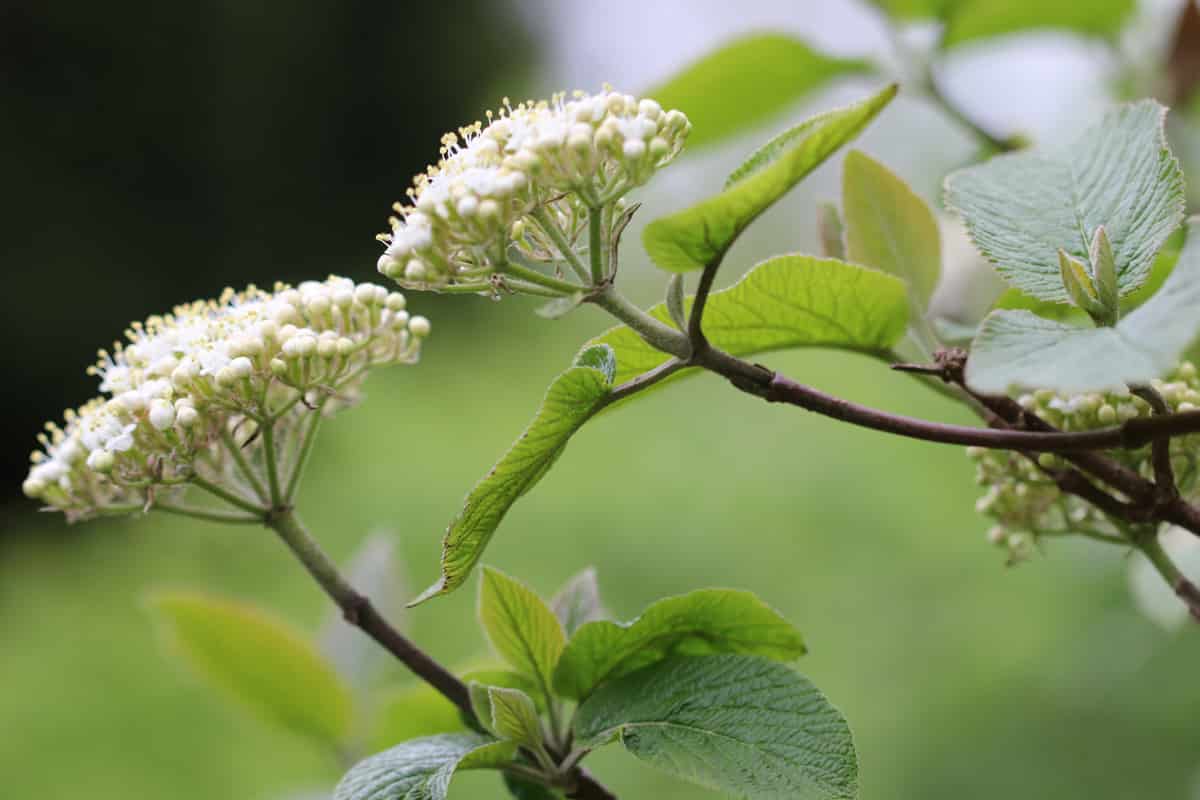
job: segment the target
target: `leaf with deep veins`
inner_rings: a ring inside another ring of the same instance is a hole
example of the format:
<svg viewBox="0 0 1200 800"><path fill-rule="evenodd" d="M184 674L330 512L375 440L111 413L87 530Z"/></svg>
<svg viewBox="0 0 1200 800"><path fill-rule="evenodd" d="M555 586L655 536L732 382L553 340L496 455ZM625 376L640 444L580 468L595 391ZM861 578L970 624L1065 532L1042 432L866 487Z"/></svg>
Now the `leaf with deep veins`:
<svg viewBox="0 0 1200 800"><path fill-rule="evenodd" d="M1004 155L952 174L946 181L946 205L959 212L977 246L1008 282L1040 300L1065 303L1069 298L1061 279L1058 250L1089 264L1091 243L1097 228L1103 225L1111 242L1120 295L1128 295L1147 280L1156 254L1184 217L1183 177L1177 162L1167 146L1163 130L1166 109L1152 101L1143 101L1113 110L1069 147L1048 152L1032 151Z"/></svg>
<svg viewBox="0 0 1200 800"><path fill-rule="evenodd" d="M1200 337L1200 239L1190 234L1177 263L1158 292L1112 327L1080 327L1040 317L1026 310L1001 310L992 312L984 321L972 347L966 373L967 384L975 391L986 394L1000 394L1013 389L1049 389L1070 393L1118 389L1130 384L1143 384L1167 374L1180 361L1188 347Z"/></svg>
<svg viewBox="0 0 1200 800"><path fill-rule="evenodd" d="M618 739L634 756L691 782L753 800L848 800L857 797L857 759L851 733L841 713L805 678L788 666L753 656L717 655L675 658L649 666L601 688L579 707L574 728L581 745L596 746Z"/></svg>

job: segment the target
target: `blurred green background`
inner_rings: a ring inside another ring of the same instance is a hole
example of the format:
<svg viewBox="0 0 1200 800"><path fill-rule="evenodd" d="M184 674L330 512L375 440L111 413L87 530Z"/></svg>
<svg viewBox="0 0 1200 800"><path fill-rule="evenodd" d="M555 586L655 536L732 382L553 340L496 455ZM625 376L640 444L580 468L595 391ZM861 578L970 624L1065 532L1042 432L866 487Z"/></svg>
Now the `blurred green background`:
<svg viewBox="0 0 1200 800"><path fill-rule="evenodd" d="M13 2L0 11L5 276L7 487L18 486L39 422L92 393L82 367L130 320L233 283L299 280L333 271L369 281L387 208L435 151L440 132L477 117L499 97L612 80L635 92L740 30L777 26L846 52L868 52L886 38L872 12L852 3L788 3L611 3L605 29L596 30L599 3L517 1L508 4L216 3L193 7ZM1015 570L984 543L969 463L959 450L880 436L787 408L769 407L703 376L589 423L547 478L510 514L485 558L548 595L580 567L595 564L609 609L626 619L656 597L709 585L754 589L804 630L812 651L801 666L847 715L857 736L865 798L1200 798L1200 635L1163 632L1136 612L1126 587L1127 558L1118 551L1065 543ZM0 524L0 797L276 800L331 788L342 765L314 745L265 725L218 697L163 652L143 603L160 587L202 588L258 604L314 631L328 615L324 599L267 532L155 517L67 527L59 517L37 514L8 490ZM410 307L435 323L422 365L374 374L364 405L325 426L299 507L314 531L340 559L381 526L392 532L413 590L434 580L441 534L466 492L529 420L548 382L607 320L590 308L553 323L533 317L529 302L410 296ZM1093 43L1034 35L962 55L950 87L982 116L1050 139L1109 96L1130 65L1098 56ZM917 96L902 99L859 142L934 200L943 173L974 156L974 142ZM966 415L912 381L852 355L807 352L771 356L770 364L816 386L895 411L966 423ZM835 162L768 216L728 260L727 280L772 251L813 248L813 202L838 196ZM471 588L407 614L409 634L449 664L466 664L484 653ZM646 193L641 222L712 189L763 132L683 161ZM615 751L589 763L622 798L708 797ZM622 266L638 300L654 301L665 282L636 252L633 230ZM794 118L867 91L865 81L842 85L789 111ZM453 797L499 797L493 777L470 774L456 782ZM1137 21L1171 10L1159 2Z"/></svg>

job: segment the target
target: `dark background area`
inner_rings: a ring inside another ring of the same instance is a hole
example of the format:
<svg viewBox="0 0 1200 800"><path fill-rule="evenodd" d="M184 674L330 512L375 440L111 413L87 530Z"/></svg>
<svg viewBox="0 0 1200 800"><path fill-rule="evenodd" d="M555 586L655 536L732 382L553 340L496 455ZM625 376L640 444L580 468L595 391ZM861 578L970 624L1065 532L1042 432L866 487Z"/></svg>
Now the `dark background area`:
<svg viewBox="0 0 1200 800"><path fill-rule="evenodd" d="M0 9L0 173L5 187L0 204L0 260L5 276L2 365L9 387L0 398L0 501L16 500L35 438L49 413L81 403L96 393L95 381L84 373L99 346L108 346L132 321L199 297L215 296L225 286L320 278L334 270L367 281L380 248L373 240L410 177L424 168L449 120L466 120L495 104L492 89L529 66L531 43L504 2L469 0L450 4L369 2L204 2L183 7L173 3L7 0Z"/></svg>

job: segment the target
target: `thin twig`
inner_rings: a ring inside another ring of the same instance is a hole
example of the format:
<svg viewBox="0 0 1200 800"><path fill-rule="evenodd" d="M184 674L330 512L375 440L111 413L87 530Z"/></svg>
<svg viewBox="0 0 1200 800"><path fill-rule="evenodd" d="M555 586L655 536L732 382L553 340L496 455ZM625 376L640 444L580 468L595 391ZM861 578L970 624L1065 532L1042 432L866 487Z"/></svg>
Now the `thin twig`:
<svg viewBox="0 0 1200 800"><path fill-rule="evenodd" d="M1162 498L1167 499L1178 494L1174 472L1171 462L1170 449L1171 441L1169 437L1162 437L1152 441L1152 462L1155 475L1155 484ZM1150 386L1136 386L1130 387L1133 394L1143 399L1149 404L1154 415L1165 416L1170 414L1170 409L1159 393Z"/></svg>

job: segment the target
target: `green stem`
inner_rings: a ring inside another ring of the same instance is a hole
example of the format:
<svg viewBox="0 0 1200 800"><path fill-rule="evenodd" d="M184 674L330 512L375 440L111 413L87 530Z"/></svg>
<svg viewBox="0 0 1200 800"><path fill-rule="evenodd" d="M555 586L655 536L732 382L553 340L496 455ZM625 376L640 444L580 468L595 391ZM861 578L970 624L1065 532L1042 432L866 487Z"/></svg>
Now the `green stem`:
<svg viewBox="0 0 1200 800"><path fill-rule="evenodd" d="M264 503L268 502L268 496L261 482L250 466L228 430L222 425L221 440L233 459L238 469L252 488L258 498Z"/></svg>
<svg viewBox="0 0 1200 800"><path fill-rule="evenodd" d="M274 432L275 420L267 420L260 424L263 440L263 447L270 493L270 505L276 508L280 506L282 502Z"/></svg>
<svg viewBox="0 0 1200 800"><path fill-rule="evenodd" d="M195 475L190 478L190 483L229 503L250 513L261 517L267 510L199 476Z"/></svg>
<svg viewBox="0 0 1200 800"><path fill-rule="evenodd" d="M502 272L513 277L553 290L564 295L576 294L582 288L577 284L548 276L515 263L510 262L504 265Z"/></svg>
<svg viewBox="0 0 1200 800"><path fill-rule="evenodd" d="M690 355L691 349L687 336L682 332L653 317L636 306L612 287L608 287L603 291L590 297L589 301L599 306L630 327L649 344L659 350L686 360Z"/></svg>
<svg viewBox="0 0 1200 800"><path fill-rule="evenodd" d="M293 501L308 460L322 420L322 410L326 400L322 400L312 412L313 418L303 433L301 446L285 491L285 503L290 506Z"/></svg>
<svg viewBox="0 0 1200 800"><path fill-rule="evenodd" d="M592 281L592 285L600 285L606 277L604 258L605 249L603 245L603 211L599 209L591 209L589 213L589 255Z"/></svg>
<svg viewBox="0 0 1200 800"><path fill-rule="evenodd" d="M580 280L585 282L589 282L589 271L576 254L562 231L551 218L545 206L540 206L530 214L559 250L560 254L572 269Z"/></svg>
<svg viewBox="0 0 1200 800"><path fill-rule="evenodd" d="M251 515L229 512L156 502L151 509L173 514L217 522L240 524L262 524L264 520L264 512L256 515Z"/></svg>

